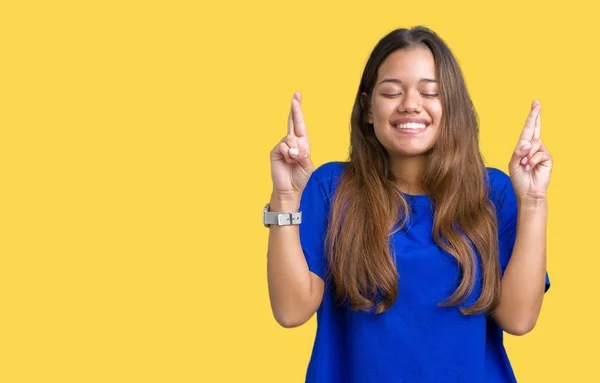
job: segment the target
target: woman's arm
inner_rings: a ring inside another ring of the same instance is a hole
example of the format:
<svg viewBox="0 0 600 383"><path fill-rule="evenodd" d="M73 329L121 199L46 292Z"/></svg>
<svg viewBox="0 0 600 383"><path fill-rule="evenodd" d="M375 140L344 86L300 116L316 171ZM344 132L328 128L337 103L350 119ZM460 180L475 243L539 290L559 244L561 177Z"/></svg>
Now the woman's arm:
<svg viewBox="0 0 600 383"><path fill-rule="evenodd" d="M306 322L316 312L322 301L324 289L324 281L310 271L301 245L298 225L282 226L270 225L267 259L268 284L271 307L276 321L284 327L296 327ZM301 96L299 92L295 92L292 99L288 122L288 133L275 147L271 152L271 173L274 187L270 202L271 211L286 212L293 212L298 210L303 192L314 170L314 166L310 158L310 150L306 128L300 104Z"/></svg>
<svg viewBox="0 0 600 383"><path fill-rule="evenodd" d="M546 199L523 198L518 201L518 213L516 238L512 254L501 283L500 303L492 316L503 330L513 335L524 335L534 328L540 313L545 290L546 268L546 233L548 208Z"/></svg>
<svg viewBox="0 0 600 383"><path fill-rule="evenodd" d="M323 297L324 289L324 281L318 276L310 271L301 247L298 224L285 226L271 225L269 230L268 255L267 269L270 300L274 317L281 326L288 328L300 326L310 319L320 305ZM298 210L300 203L297 197L286 197L273 194L270 203L271 211L285 212Z"/></svg>
<svg viewBox="0 0 600 383"><path fill-rule="evenodd" d="M512 253L501 282L500 304L492 315L503 330L514 335L523 335L533 329L539 316L545 290L546 260L547 194L553 162L552 157L540 139L541 131L541 106L538 100L534 100L529 114L517 145L509 162L511 182L516 196L518 212L516 226L516 235Z"/></svg>

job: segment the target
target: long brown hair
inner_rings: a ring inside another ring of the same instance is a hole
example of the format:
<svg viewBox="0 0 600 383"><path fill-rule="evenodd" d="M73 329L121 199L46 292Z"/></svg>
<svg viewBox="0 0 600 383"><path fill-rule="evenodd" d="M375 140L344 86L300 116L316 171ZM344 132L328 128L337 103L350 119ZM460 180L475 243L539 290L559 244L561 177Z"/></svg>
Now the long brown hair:
<svg viewBox="0 0 600 383"><path fill-rule="evenodd" d="M408 204L398 189L390 167L388 153L376 138L373 127L367 120L368 105L361 96L364 91L371 99L379 67L390 54L398 50L410 48L418 44L427 47L433 54L442 105L440 132L436 142L428 154L427 166L422 179L422 187L432 201L434 208L433 239L442 248L456 258L462 272L462 279L457 289L440 306L456 306L464 303L474 288L476 269L474 247L479 255L482 277L481 295L471 307L459 309L466 315L492 311L497 306L500 290L497 223L494 208L490 201L485 179L486 169L478 146L478 119L467 90L460 67L447 45L432 30L420 26L409 29L397 29L384 36L374 48L365 67L352 111L350 153L348 161L332 202L331 215L326 238L329 272L337 299L346 299L352 309L369 311L374 308L377 314L388 310L398 296L398 275L389 244L389 237L403 227L410 212ZM396 223L399 229L391 231Z"/></svg>

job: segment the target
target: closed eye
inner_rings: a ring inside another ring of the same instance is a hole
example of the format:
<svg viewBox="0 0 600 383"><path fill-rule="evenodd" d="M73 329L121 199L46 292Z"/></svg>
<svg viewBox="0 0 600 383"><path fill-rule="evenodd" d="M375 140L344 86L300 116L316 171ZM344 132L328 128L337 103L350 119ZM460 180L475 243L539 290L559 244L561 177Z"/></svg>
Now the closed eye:
<svg viewBox="0 0 600 383"><path fill-rule="evenodd" d="M382 94L383 96L388 97L395 97L400 95L403 93L399 93L397 94ZM439 95L437 94L421 94L425 97L436 97Z"/></svg>

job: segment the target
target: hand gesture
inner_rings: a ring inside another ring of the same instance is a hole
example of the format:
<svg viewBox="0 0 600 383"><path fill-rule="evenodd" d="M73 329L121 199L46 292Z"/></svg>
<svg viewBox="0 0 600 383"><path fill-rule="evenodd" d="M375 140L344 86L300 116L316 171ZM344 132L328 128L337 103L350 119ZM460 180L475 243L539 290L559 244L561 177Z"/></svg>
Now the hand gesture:
<svg viewBox="0 0 600 383"><path fill-rule="evenodd" d="M534 100L529 115L527 119L516 148L509 163L509 171L514 190L518 199L525 198L542 199L546 198L546 194L549 183L552 166L552 157L540 139L541 124L540 120L541 112L540 114L541 106L538 100Z"/></svg>
<svg viewBox="0 0 600 383"><path fill-rule="evenodd" d="M300 103L301 99L300 93L296 92L292 99L292 103L288 119L288 129L287 134L275 147L270 153L271 165L271 173L273 184L273 192L280 195L296 195L300 196L306 185L314 169L313 163L310 158L310 151L309 142Z"/></svg>

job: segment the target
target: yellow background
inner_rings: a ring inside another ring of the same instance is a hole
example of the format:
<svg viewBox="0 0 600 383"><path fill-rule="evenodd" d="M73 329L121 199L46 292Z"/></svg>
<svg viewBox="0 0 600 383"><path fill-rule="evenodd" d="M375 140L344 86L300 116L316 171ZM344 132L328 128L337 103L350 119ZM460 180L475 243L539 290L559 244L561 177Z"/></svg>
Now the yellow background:
<svg viewBox="0 0 600 383"><path fill-rule="evenodd" d="M592 53L597 47L597 10L583 0L550 4L546 1L484 2L413 1L362 2L358 5L317 1L275 2L91 1L0 1L0 382L302 382L312 346L316 320L291 331L279 327L271 316L266 281L266 251L268 231L261 224L261 210L271 194L269 151L285 135L288 110L293 91L301 90L315 165L347 158L350 110L367 56L378 40L392 29L423 24L435 30L449 45L460 61L481 122L481 146L488 165L505 169L534 97L542 103L542 137L556 160L550 191L548 269L553 283L535 331L523 337L507 336L506 343L519 382L598 382L597 279L599 266L597 185L599 61Z"/></svg>

